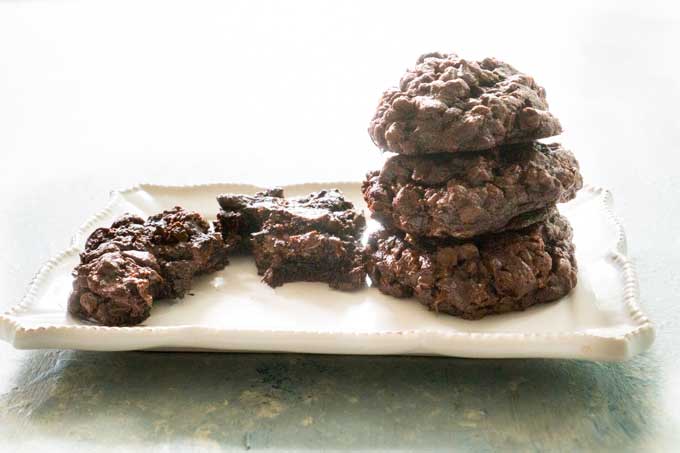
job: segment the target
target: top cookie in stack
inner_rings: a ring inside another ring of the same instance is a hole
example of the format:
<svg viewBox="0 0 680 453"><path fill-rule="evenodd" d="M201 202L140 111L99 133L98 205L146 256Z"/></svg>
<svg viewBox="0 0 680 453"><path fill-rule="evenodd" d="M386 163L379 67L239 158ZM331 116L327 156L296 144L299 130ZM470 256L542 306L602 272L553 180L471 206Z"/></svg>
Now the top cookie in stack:
<svg viewBox="0 0 680 453"><path fill-rule="evenodd" d="M545 90L536 84L533 78L521 73L511 66L494 58L487 58L479 62L464 60L453 54L431 53L420 56L414 68L407 71L400 81L399 86L385 91L369 128L369 133L375 144L383 150L401 154L418 155L445 152L459 152L483 150L502 145L527 142L560 134L562 130L559 122L548 110Z"/></svg>
<svg viewBox="0 0 680 453"><path fill-rule="evenodd" d="M501 61L491 58L471 62L452 54L431 53L421 56L414 67L402 77L399 86L385 91L369 128L369 133L377 147L397 154L388 156L381 170L368 173L362 190L369 209L385 228L372 236L369 242L368 272L375 286L385 293L401 297L415 296L431 309L473 319L493 313L521 310L534 304L559 299L576 285L576 265L570 224L555 210L555 204L571 200L582 186L578 163L572 153L558 144L543 144L534 140L559 134L562 130L559 121L548 111L545 90L530 77Z"/></svg>

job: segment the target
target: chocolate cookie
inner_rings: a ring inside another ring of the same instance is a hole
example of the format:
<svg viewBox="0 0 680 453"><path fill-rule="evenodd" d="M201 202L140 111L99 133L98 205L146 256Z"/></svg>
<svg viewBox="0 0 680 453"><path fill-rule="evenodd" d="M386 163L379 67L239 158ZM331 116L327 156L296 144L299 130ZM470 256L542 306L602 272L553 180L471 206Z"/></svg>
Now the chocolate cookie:
<svg viewBox="0 0 680 453"><path fill-rule="evenodd" d="M398 88L388 89L383 95L369 129L369 133L375 144L382 149L397 153L413 155L420 154L482 150L505 144L518 143L561 134L561 126L558 120L548 112L545 90L536 83L533 78L518 71L510 65L491 57L480 61L463 60L454 54L430 53L420 57L413 69L408 70L401 80Z"/></svg>
<svg viewBox="0 0 680 453"><path fill-rule="evenodd" d="M315 225L338 232L352 234L355 226L353 222L359 222L362 226L365 222L362 214L354 210L353 204L344 198L343 194L337 189L324 190L312 193L304 197L284 198L283 189L275 188L254 195L232 194L222 194L216 197L221 209L217 215L217 222L216 226L223 234L224 240L232 246L243 252L247 252L252 249L251 234L262 230L264 224L273 213L287 214L294 216L307 219L311 229Z"/></svg>
<svg viewBox="0 0 680 453"><path fill-rule="evenodd" d="M165 298L182 298L190 288L194 276L223 268L227 263L227 248L219 232L212 231L208 223L197 213L176 207L145 219L132 215L126 215L118 219L108 228L99 228L90 235L80 256L80 263L74 270L73 290L69 300L68 310L73 315L105 325L113 326L134 325L142 322L148 317L154 300Z"/></svg>
<svg viewBox="0 0 680 453"><path fill-rule="evenodd" d="M324 282L333 288L343 290L355 290L364 286L366 274L363 257L363 248L359 240L365 224L363 216L345 217L339 224L335 221L329 222L330 216L324 216L313 220L287 211L273 213L263 225L262 230L252 235L252 247L259 276L263 274L263 281L274 288L288 282L301 281Z"/></svg>
<svg viewBox="0 0 680 453"><path fill-rule="evenodd" d="M470 238L481 234L526 226L545 217L553 204L571 200L583 185L578 163L572 153L558 145L529 142L479 152L417 156L393 155L387 159L381 171L369 173L362 189L364 197L375 218L385 225L419 236L438 237Z"/></svg>
<svg viewBox="0 0 680 453"><path fill-rule="evenodd" d="M272 189L252 196L237 194L224 194L217 197L221 208L216 226L222 231L226 242L234 244L243 252L253 252L258 270L264 281L273 287L294 281L318 281L328 283L331 287L344 290L357 289L365 284L362 249L359 240L365 225L365 217L336 189L319 191L303 197L285 198L281 189Z"/></svg>
<svg viewBox="0 0 680 453"><path fill-rule="evenodd" d="M369 238L367 270L373 284L383 293L397 297L414 297L432 310L468 319L477 319L492 314L523 310L532 305L556 300L565 295L576 285L576 266L571 228L566 219L558 214L522 230L479 237L469 241L441 240L424 240L382 229Z"/></svg>
<svg viewBox="0 0 680 453"><path fill-rule="evenodd" d="M139 324L148 318L155 295L157 295L164 280L160 275L160 269L153 255L144 251L129 250L106 252L86 263L81 263L74 271L73 291L69 299L68 309L70 313L83 319L92 320L102 325L119 326Z"/></svg>

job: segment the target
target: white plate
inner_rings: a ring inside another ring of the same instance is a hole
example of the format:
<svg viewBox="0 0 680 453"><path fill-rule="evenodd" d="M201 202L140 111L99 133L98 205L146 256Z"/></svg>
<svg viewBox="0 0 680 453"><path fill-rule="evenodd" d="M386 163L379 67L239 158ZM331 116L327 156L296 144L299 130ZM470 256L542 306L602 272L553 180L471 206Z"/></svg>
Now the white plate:
<svg viewBox="0 0 680 453"><path fill-rule="evenodd" d="M259 281L252 258L234 258L223 271L197 279L192 295L180 301L161 301L154 306L151 316L143 325L134 327L106 327L84 324L66 314L66 303L71 285L71 273L87 235L96 227L109 225L114 218L127 211L144 216L178 204L213 218L218 208L214 197L221 192L251 193L261 189L250 185L215 184L210 185L177 187L144 185L113 193L108 205L80 228L73 239L73 247L51 260L38 272L22 302L0 317L0 337L21 349L55 348L110 351L139 349L302 352L311 353L437 355L484 358L497 357L543 357L600 360L624 360L649 348L654 338L654 327L638 307L638 285L634 270L626 255L625 233L612 212L611 194L604 189L585 187L574 201L559 207L573 224L579 269L577 288L560 301L531 308L524 312L492 316L476 321L469 321L428 311L416 301L388 297L371 288L349 293L332 290L322 283L290 283L274 290ZM284 187L287 196L300 195L324 188L337 187L358 205L364 207L358 183L316 183Z"/></svg>

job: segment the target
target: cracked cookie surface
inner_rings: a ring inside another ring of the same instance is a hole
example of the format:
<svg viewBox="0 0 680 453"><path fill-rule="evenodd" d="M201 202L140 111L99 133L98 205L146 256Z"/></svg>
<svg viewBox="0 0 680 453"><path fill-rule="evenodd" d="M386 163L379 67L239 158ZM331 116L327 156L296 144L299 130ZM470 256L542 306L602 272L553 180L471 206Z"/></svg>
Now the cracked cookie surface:
<svg viewBox="0 0 680 453"><path fill-rule="evenodd" d="M557 214L544 221L521 230L483 236L467 241L443 240L425 240L387 230L378 231L369 238L367 269L373 284L383 293L397 297L414 297L431 310L469 319L478 319L490 314L520 311L536 304L557 300L568 293L576 284L577 268L572 240L572 229L565 218Z"/></svg>
<svg viewBox="0 0 680 453"><path fill-rule="evenodd" d="M531 142L478 152L455 155L447 154L420 156L393 155L388 158L380 171L369 173L362 187L363 196L374 217L386 226L419 236L468 238L487 233L520 228L546 218L554 204L571 200L583 184L578 164L572 153L559 145Z"/></svg>
<svg viewBox="0 0 680 453"><path fill-rule="evenodd" d="M524 142L558 135L562 131L560 123L548 110L545 90L535 82L533 78L520 72L510 65L494 58L487 58L481 61L465 60L452 53L431 53L420 56L415 65L402 76L398 87L390 88L384 92L369 127L369 135L379 148L401 154L421 154L483 150L501 145Z"/></svg>

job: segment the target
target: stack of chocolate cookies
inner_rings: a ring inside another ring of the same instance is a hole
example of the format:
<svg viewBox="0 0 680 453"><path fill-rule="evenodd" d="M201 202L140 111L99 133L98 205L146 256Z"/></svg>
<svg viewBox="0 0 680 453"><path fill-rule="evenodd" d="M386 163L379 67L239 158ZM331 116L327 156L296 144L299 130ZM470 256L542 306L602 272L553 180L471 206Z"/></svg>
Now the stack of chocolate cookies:
<svg viewBox="0 0 680 453"><path fill-rule="evenodd" d="M505 63L493 58L476 61L463 60L454 54L431 53L421 56L414 67L402 77L398 87L388 89L383 95L368 132L375 143L382 150L391 152L380 171L369 172L362 188L364 197L372 214L385 228L371 235L368 246L367 271L373 282L382 292L398 297L415 297L430 309L469 319L477 319L489 314L520 310L535 304L556 300L568 293L576 284L576 265L571 226L554 206L572 199L582 186L578 163L571 152L556 143L544 144L535 140L562 133L560 122L549 112L544 89L531 78Z"/></svg>

